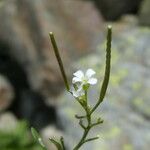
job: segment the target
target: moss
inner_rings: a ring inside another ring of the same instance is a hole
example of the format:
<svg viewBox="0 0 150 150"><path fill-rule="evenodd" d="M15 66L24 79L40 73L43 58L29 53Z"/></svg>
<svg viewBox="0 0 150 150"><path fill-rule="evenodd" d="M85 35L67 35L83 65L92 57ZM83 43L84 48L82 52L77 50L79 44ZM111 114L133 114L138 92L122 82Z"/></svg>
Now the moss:
<svg viewBox="0 0 150 150"><path fill-rule="evenodd" d="M132 84L132 89L135 91L139 90L141 88L142 84L140 82L136 82Z"/></svg>
<svg viewBox="0 0 150 150"><path fill-rule="evenodd" d="M102 143L101 145L97 144L94 144L94 150L101 150L99 149L104 150L109 150L109 149L106 143Z"/></svg>
<svg viewBox="0 0 150 150"><path fill-rule="evenodd" d="M27 123L23 121L24 122L18 122L17 127L14 129L8 132L9 131L4 131L0 130L0 150L42 150L33 140L31 136L29 134Z"/></svg>
<svg viewBox="0 0 150 150"><path fill-rule="evenodd" d="M144 34L150 34L150 30L149 27L143 27L139 29L141 30L140 31Z"/></svg>
<svg viewBox="0 0 150 150"><path fill-rule="evenodd" d="M123 150L133 150L133 146L130 144L127 144L123 145Z"/></svg>
<svg viewBox="0 0 150 150"><path fill-rule="evenodd" d="M139 98L137 98L133 100L133 104L138 107L142 105L143 105L143 99Z"/></svg>
<svg viewBox="0 0 150 150"><path fill-rule="evenodd" d="M148 107L145 108L145 114L146 112L147 116L150 116L150 108Z"/></svg>
<svg viewBox="0 0 150 150"><path fill-rule="evenodd" d="M111 57L112 58L111 61L111 65L113 66L118 62L119 58L119 54L117 50L118 49L114 49L113 47Z"/></svg>
<svg viewBox="0 0 150 150"><path fill-rule="evenodd" d="M133 105L141 112L143 112L141 113L147 116L150 116L149 102L148 104L148 101L150 101L145 99L139 98L137 98L133 100Z"/></svg>
<svg viewBox="0 0 150 150"><path fill-rule="evenodd" d="M104 133L104 137L110 139L111 139L115 138L121 134L121 129L119 127L115 126L116 127L112 127L108 132Z"/></svg>
<svg viewBox="0 0 150 150"><path fill-rule="evenodd" d="M119 70L115 73L112 73L111 78L110 76L110 81L111 85L116 86L118 86L123 79L128 75L128 70L125 69L121 69Z"/></svg>
<svg viewBox="0 0 150 150"><path fill-rule="evenodd" d="M136 38L133 36L129 36L127 39L128 44L131 44L132 45L136 43Z"/></svg>
<svg viewBox="0 0 150 150"><path fill-rule="evenodd" d="M75 109L72 109L70 106L70 109L69 107L64 110L65 112L66 115L67 113L67 117L71 119L72 121L73 119L74 114L76 114Z"/></svg>

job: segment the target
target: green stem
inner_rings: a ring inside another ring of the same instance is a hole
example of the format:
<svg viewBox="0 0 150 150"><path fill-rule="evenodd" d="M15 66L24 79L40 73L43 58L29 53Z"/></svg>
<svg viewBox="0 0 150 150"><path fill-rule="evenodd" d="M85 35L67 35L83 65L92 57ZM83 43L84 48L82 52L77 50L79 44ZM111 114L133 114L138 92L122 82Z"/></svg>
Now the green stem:
<svg viewBox="0 0 150 150"><path fill-rule="evenodd" d="M58 62L61 73L66 87L67 91L70 91L70 89L67 78L63 65L59 52L55 39L55 38L52 32L50 32L49 35L51 41L54 51L56 57Z"/></svg>
<svg viewBox="0 0 150 150"><path fill-rule="evenodd" d="M87 99L88 101L87 96L87 90L85 90L85 102L86 100L85 106L83 106L86 112L86 118L88 123L87 127L83 128L84 130L84 132L81 139L80 140L73 150L77 150L85 143L87 135L88 135L89 131L91 128L91 117L88 106L88 103Z"/></svg>
<svg viewBox="0 0 150 150"><path fill-rule="evenodd" d="M85 143L88 142L99 139L99 137L94 137L92 138L87 139L83 142Z"/></svg>
<svg viewBox="0 0 150 150"><path fill-rule="evenodd" d="M78 144L77 144L73 150L78 150L85 142L85 140L89 132L90 128L89 124L86 129L85 129L82 137Z"/></svg>

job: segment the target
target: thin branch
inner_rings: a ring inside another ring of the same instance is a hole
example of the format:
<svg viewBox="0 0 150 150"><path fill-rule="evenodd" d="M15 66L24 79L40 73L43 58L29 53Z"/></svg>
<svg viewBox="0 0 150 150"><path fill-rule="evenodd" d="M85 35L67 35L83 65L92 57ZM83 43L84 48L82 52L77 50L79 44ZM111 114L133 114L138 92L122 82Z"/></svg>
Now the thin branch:
<svg viewBox="0 0 150 150"><path fill-rule="evenodd" d="M85 116L80 116L76 114L75 117L77 119L82 119L87 117Z"/></svg>
<svg viewBox="0 0 150 150"><path fill-rule="evenodd" d="M98 125L103 123L103 120L102 120L99 122L93 123L91 126L91 128Z"/></svg>
<svg viewBox="0 0 150 150"><path fill-rule="evenodd" d="M99 136L91 138L85 140L84 143L95 140L99 139Z"/></svg>
<svg viewBox="0 0 150 150"><path fill-rule="evenodd" d="M83 124L82 118L81 120L80 118L79 124L85 131L86 128Z"/></svg>

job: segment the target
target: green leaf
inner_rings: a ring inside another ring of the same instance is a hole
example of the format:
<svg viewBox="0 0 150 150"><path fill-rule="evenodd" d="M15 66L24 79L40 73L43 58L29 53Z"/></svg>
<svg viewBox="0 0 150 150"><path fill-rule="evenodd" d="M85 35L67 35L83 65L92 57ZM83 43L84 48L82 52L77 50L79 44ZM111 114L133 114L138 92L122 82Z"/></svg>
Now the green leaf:
<svg viewBox="0 0 150 150"><path fill-rule="evenodd" d="M15 128L14 128L7 130L0 130L0 150L42 150L42 147L33 140L29 134L28 127L28 123L25 121L18 121Z"/></svg>
<svg viewBox="0 0 150 150"><path fill-rule="evenodd" d="M40 136L38 132L37 132L35 128L31 127L31 132L35 140L39 140L37 139L41 137Z"/></svg>
<svg viewBox="0 0 150 150"><path fill-rule="evenodd" d="M40 134L36 131L36 129L32 127L31 130L31 132L34 138L40 145L43 149L47 149L46 148L44 144L41 137L40 138Z"/></svg>

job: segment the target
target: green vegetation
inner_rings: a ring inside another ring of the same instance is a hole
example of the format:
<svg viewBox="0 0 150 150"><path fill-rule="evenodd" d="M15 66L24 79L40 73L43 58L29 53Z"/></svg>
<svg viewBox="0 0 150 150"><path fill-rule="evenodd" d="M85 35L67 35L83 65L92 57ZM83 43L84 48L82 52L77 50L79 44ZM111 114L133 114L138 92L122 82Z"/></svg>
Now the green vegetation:
<svg viewBox="0 0 150 150"><path fill-rule="evenodd" d="M0 130L0 150L41 150L41 146L40 148L39 145L37 145L30 135L28 130L28 126L26 122L25 121L21 121L20 123L19 121L15 129L9 130L11 131L4 131Z"/></svg>

